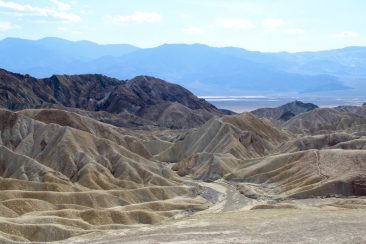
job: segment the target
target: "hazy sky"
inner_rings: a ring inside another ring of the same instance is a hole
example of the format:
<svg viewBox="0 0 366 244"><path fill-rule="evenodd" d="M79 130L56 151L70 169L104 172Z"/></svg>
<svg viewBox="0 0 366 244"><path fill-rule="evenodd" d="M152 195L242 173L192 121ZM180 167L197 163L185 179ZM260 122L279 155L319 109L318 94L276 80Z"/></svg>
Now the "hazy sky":
<svg viewBox="0 0 366 244"><path fill-rule="evenodd" d="M366 46L366 0L219 0L68 0L0 0L0 38L13 37L19 37L29 39L37 39L49 36L59 37L74 40L89 40L99 43L127 43L143 47L152 47L167 43L202 43L214 46L236 46L251 50L268 51L297 51L330 49L348 46Z"/></svg>

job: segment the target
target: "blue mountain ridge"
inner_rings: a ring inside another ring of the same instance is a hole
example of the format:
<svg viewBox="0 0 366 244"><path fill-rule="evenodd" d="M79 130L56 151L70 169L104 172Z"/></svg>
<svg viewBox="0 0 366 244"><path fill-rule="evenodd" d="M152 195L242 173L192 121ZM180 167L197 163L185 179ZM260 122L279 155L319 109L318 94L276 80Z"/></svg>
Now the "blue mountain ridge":
<svg viewBox="0 0 366 244"><path fill-rule="evenodd" d="M230 47L218 48L200 44L166 44L153 48L140 48L126 44L101 45L88 41L70 41L58 38L49 37L38 40L28 40L16 38L6 38L0 42L0 67L15 72L26 73L40 78L50 76L54 74L68 74L99 73L121 79L127 79L139 75L152 75L182 85L199 95L228 95L256 93L284 93L299 94L352 89L352 80L363 79L366 75L366 47L349 47L342 49L314 52L287 53L289 52L267 53L250 51L240 48Z"/></svg>

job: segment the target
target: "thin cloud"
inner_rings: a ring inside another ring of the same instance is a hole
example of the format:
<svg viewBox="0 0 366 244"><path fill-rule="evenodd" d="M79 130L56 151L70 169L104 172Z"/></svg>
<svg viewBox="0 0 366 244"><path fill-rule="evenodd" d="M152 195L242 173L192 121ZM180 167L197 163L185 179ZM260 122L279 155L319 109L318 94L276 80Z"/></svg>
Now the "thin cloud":
<svg viewBox="0 0 366 244"><path fill-rule="evenodd" d="M305 30L300 28L292 28L284 30L284 33L289 34L301 34L305 33Z"/></svg>
<svg viewBox="0 0 366 244"><path fill-rule="evenodd" d="M183 30L184 33L195 34L202 33L203 31L203 29L199 27L193 26L185 28Z"/></svg>
<svg viewBox="0 0 366 244"><path fill-rule="evenodd" d="M0 31L5 31L18 28L20 27L9 22L0 21Z"/></svg>
<svg viewBox="0 0 366 244"><path fill-rule="evenodd" d="M267 29L273 30L278 28L282 26L285 22L284 20L280 19L264 19L262 22L262 26Z"/></svg>
<svg viewBox="0 0 366 244"><path fill-rule="evenodd" d="M117 24L139 24L152 22L156 22L161 21L162 17L159 13L151 12L143 12L137 11L130 15L120 16L122 15L115 16L107 15L105 16L107 21L107 22Z"/></svg>
<svg viewBox="0 0 366 244"><path fill-rule="evenodd" d="M71 6L69 4L62 2L58 0L49 0L56 5L57 5L58 9L62 11L67 11L71 9Z"/></svg>
<svg viewBox="0 0 366 244"><path fill-rule="evenodd" d="M57 7L56 9L52 8L44 8L31 5L21 4L14 2L9 2L0 0L0 7L11 11L16 16L29 16L48 17L56 19L67 22L77 22L81 20L80 16L67 11L71 8L69 5L59 1L55 0L51 0Z"/></svg>
<svg viewBox="0 0 366 244"><path fill-rule="evenodd" d="M229 29L252 29L256 26L253 23L247 20L239 18L218 18L217 21L218 25L224 28Z"/></svg>
<svg viewBox="0 0 366 244"><path fill-rule="evenodd" d="M347 31L343 32L337 33L331 35L332 38L341 39L352 38L357 37L360 35L357 32Z"/></svg>
<svg viewBox="0 0 366 244"><path fill-rule="evenodd" d="M61 32L68 33L74 35L79 35L82 33L79 31L70 29L67 27L58 27L57 30Z"/></svg>

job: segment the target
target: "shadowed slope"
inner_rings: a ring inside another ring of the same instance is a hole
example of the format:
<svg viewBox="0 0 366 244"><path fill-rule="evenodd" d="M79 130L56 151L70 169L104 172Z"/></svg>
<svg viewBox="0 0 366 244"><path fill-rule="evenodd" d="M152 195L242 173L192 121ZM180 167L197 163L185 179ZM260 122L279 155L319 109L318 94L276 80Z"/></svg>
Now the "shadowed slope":
<svg viewBox="0 0 366 244"><path fill-rule="evenodd" d="M142 125L154 125L156 121L159 126L179 128L189 128L201 125L211 118L222 114L218 109L204 100L194 96L191 92L180 86L153 77L145 76L140 76L128 81L119 80L101 75L94 74L82 75L54 75L49 78L41 79L37 79L26 75L22 75L0 70L0 107L14 110L18 110L28 108L53 107L58 108L73 108L82 109L90 111L104 111L113 114L125 114L118 117L128 121L124 124L133 124L134 118L139 118L137 124L142 122ZM186 113L192 116L186 116L184 121L183 119L180 124L174 124L173 122L177 112L181 114ZM108 118L102 121L108 122Z"/></svg>

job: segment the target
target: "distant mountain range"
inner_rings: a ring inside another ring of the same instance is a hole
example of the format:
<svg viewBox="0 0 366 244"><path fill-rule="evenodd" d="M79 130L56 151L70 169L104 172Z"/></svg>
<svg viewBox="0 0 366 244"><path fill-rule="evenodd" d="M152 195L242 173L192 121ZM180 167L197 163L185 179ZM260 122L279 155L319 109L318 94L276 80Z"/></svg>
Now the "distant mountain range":
<svg viewBox="0 0 366 244"><path fill-rule="evenodd" d="M87 41L79 41L75 42L56 38L46 38L39 40L27 40L15 38L8 38L0 41L0 67L15 72L26 73L41 78L57 74L99 73L121 79L129 79L135 76L142 75L155 76L184 86L199 95L234 95L257 94L311 94L315 92L343 91L350 91L355 90L366 75L366 47L350 47L336 50L312 52L289 53L285 52L275 53L265 53L248 51L244 49L231 47L221 48L210 47L202 44L167 44L152 48L139 48L128 44L102 45Z"/></svg>

